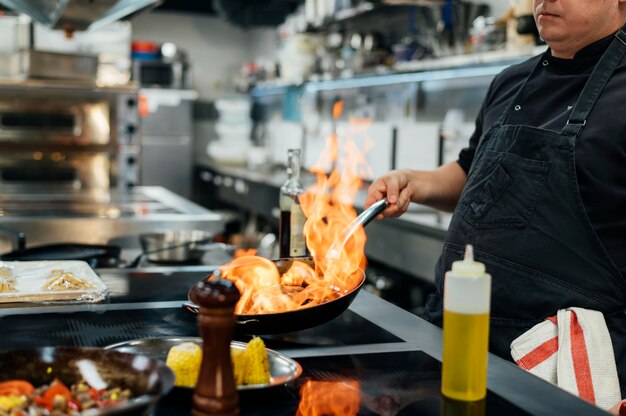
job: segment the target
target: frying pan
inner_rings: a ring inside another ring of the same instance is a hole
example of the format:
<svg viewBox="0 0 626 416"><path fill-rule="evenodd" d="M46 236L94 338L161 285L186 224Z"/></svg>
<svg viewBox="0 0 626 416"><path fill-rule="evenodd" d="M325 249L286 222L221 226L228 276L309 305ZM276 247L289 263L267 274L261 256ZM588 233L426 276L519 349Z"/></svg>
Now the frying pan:
<svg viewBox="0 0 626 416"><path fill-rule="evenodd" d="M96 245L90 244L68 243L53 244L37 246L26 248L26 238L24 233L6 226L0 226L0 231L14 236L17 242L16 247L13 251L0 255L0 260L9 261L27 261L50 260L82 260L87 262L92 268L111 267L115 267L119 264L121 251L120 246L110 245Z"/></svg>
<svg viewBox="0 0 626 416"><path fill-rule="evenodd" d="M236 329L239 333L255 335L278 334L302 330L319 325L337 317L347 309L361 289L365 280L365 273L361 270L362 278L359 284L350 292L336 299L317 305L284 312L265 314L243 315L235 315ZM353 221L349 225L336 242L333 243L326 256L325 261L333 261L337 259L341 251L351 236L359 227L367 224L388 206L388 202L384 199L374 204L362 213ZM294 261L302 261L314 268L314 259L309 258L292 258L273 260L281 274L285 273ZM184 308L193 313L200 312L190 290L188 295L189 301L182 304ZM208 280L213 276L207 276L202 280Z"/></svg>
<svg viewBox="0 0 626 416"><path fill-rule="evenodd" d="M291 311L265 314L243 315L235 315L236 331L241 334L256 335L278 334L302 330L320 325L337 317L348 308L360 290L364 282L365 274L361 271L363 277L358 285L350 292L336 299L320 304ZM290 258L273 260L281 273L287 270L293 261L303 261L312 264L312 259ZM190 291L188 296L190 302L183 302L182 306L189 311L196 314L200 311ZM201 280L206 281L213 276L206 276Z"/></svg>

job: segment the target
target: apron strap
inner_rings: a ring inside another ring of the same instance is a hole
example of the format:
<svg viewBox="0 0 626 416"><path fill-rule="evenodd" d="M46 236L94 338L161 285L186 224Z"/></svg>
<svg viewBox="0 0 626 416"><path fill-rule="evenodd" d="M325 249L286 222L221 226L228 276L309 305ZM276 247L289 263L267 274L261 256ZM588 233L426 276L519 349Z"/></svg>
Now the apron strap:
<svg viewBox="0 0 626 416"><path fill-rule="evenodd" d="M593 72L588 79L578 100L568 120L561 133L565 135L577 136L586 124L587 118L609 79L619 64L626 51L626 24L621 30L616 33L615 38L601 58Z"/></svg>

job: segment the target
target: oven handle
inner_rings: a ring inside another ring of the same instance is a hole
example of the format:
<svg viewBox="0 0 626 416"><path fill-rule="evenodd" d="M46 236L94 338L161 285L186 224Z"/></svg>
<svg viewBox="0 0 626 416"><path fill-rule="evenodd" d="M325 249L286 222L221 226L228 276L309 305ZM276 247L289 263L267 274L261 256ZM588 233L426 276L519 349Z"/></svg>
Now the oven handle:
<svg viewBox="0 0 626 416"><path fill-rule="evenodd" d="M24 232L20 231L8 226L4 225L0 225L0 234L10 235L15 238L15 242L13 244L13 250L24 251L26 247L26 236Z"/></svg>

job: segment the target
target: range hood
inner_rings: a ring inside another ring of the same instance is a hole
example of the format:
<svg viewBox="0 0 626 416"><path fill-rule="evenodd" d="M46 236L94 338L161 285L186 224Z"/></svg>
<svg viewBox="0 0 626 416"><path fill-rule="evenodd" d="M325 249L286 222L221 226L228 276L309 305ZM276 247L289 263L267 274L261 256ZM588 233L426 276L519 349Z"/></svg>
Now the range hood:
<svg viewBox="0 0 626 416"><path fill-rule="evenodd" d="M48 27L54 29L62 29L67 31L96 29L114 21L121 19L137 12L160 4L162 0L0 0L2 4L16 12L25 14Z"/></svg>

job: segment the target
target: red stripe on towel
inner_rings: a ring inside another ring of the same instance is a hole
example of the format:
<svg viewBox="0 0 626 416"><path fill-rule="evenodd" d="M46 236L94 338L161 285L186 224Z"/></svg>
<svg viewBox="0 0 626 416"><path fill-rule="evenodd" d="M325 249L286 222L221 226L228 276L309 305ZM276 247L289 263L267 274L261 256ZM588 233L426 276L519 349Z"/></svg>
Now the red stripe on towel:
<svg viewBox="0 0 626 416"><path fill-rule="evenodd" d="M555 337L546 341L521 358L516 362L517 365L526 370L529 371L536 366L540 364L557 352L558 348L558 337Z"/></svg>
<svg viewBox="0 0 626 416"><path fill-rule="evenodd" d="M570 335L571 337L571 349L574 371L579 397L590 402L595 404L595 395L586 345L583 331L577 319L576 313L571 311Z"/></svg>
<svg viewBox="0 0 626 416"><path fill-rule="evenodd" d="M548 320L554 324L554 325L558 325L557 316L555 315L547 318L546 319Z"/></svg>

